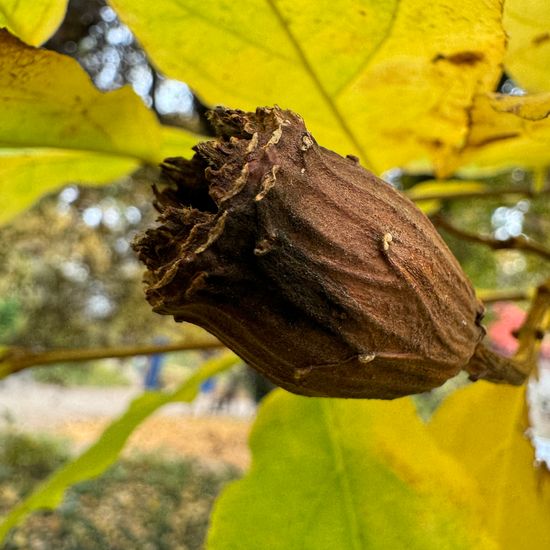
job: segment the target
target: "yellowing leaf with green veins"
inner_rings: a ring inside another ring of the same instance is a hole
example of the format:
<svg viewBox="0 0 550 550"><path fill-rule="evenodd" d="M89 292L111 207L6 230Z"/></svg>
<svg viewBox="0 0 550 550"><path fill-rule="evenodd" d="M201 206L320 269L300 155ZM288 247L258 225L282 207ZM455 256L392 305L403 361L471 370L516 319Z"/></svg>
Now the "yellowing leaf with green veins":
<svg viewBox="0 0 550 550"><path fill-rule="evenodd" d="M250 110L258 106L277 104L300 113L320 143L343 154L354 153L377 171L427 159L438 165L449 153L462 145L467 130L469 106L475 93L492 90L498 81L505 41L501 23L501 0L444 0L434 3L417 0L335 0L322 5L304 0L247 0L241 3L230 0L168 0L157 4L142 0L112 0L111 4L134 32L157 66L170 77L185 81L208 103Z"/></svg>
<svg viewBox="0 0 550 550"><path fill-rule="evenodd" d="M550 91L550 73L548 69L550 65L550 3L546 0L506 0L504 4L503 25L509 37L505 62L505 69L519 85L530 92Z"/></svg>
<svg viewBox="0 0 550 550"><path fill-rule="evenodd" d="M538 94L521 96L513 96L498 94L487 94L476 97L471 113L472 126L464 148L458 161L471 175L475 171L479 174L515 167L536 168L550 164L550 92Z"/></svg>
<svg viewBox="0 0 550 550"><path fill-rule="evenodd" d="M38 46L52 36L62 22L66 12L68 0L0 0L0 28L5 27L12 33L28 44Z"/></svg>
<svg viewBox="0 0 550 550"><path fill-rule="evenodd" d="M480 518L483 524L499 543L501 549L537 549L550 548L550 473L542 469L536 469L534 465L534 451L526 435L527 424L525 405L525 389L482 382L477 383L459 390L448 398L437 412L429 425L429 429L438 445L453 456L477 481L484 504Z"/></svg>
<svg viewBox="0 0 550 550"><path fill-rule="evenodd" d="M147 392L133 400L124 414L109 425L97 441L77 458L69 462L56 471L5 516L0 523L0 543L10 529L20 523L31 513L40 509L53 509L61 503L65 491L74 484L99 476L114 463L127 440L136 428L148 417L164 405L175 402L191 402L198 392L201 382L229 368L240 361L233 353L225 353L204 363L198 371L171 393Z"/></svg>
<svg viewBox="0 0 550 550"><path fill-rule="evenodd" d="M168 154L188 155L190 146L197 138L180 130L161 128L154 115L128 87L104 94L96 89L76 61L63 55L27 46L4 31L0 31L0 108L3 112L0 127L0 222L5 221L32 203L36 198L66 182L82 182L105 183L128 173L143 162L158 163Z"/></svg>
<svg viewBox="0 0 550 550"><path fill-rule="evenodd" d="M219 498L212 518L207 547L211 550L258 548L264 550L304 548L322 550L408 549L412 550L496 548L475 516L482 504L466 471L434 445L408 398L395 401L321 399L300 397L278 390L264 401L252 433L250 443L253 456L251 470L245 478L229 486Z"/></svg>

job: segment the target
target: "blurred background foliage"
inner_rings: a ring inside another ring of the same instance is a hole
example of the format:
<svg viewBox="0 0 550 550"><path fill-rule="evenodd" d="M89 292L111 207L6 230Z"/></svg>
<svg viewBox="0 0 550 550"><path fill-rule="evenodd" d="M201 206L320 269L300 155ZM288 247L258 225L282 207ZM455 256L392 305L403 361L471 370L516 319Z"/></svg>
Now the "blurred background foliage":
<svg viewBox="0 0 550 550"><path fill-rule="evenodd" d="M159 334L174 335L173 323L154 314L144 300L140 282L143 273L129 245L136 233L152 222L154 217L150 194L150 184L143 171L114 185L98 188L70 185L57 193L44 197L31 209L8 225L0 227L0 255L2 259L1 293L6 299L2 307L2 323L4 343L40 348L109 346L151 341L155 335L150 333L152 322L158 327Z"/></svg>
<svg viewBox="0 0 550 550"><path fill-rule="evenodd" d="M1 547L5 550L28 550L42 548L54 548L62 550L85 550L112 548L198 549L203 548L209 516L214 499L224 484L238 476L240 471L232 466L207 468L198 461L184 458L166 457L150 454L138 454L122 459L99 478L74 486L67 495L62 506L55 511L38 513L24 526L12 532ZM41 481L69 459L68 442L57 438L31 436L11 431L0 434L0 514L5 513Z"/></svg>

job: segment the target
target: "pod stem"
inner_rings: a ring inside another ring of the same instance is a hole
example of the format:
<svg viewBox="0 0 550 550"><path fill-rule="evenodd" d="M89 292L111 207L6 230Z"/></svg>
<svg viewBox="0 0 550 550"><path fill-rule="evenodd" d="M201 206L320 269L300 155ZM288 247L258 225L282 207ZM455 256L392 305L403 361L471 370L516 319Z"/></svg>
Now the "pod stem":
<svg viewBox="0 0 550 550"><path fill-rule="evenodd" d="M511 358L504 357L488 349L483 343L479 344L465 369L473 380L482 379L499 383L506 383L514 385L522 385L533 372L536 376L536 368L538 356L543 337L550 328L550 278L537 288L526 318L518 334L519 345L515 355Z"/></svg>
<svg viewBox="0 0 550 550"><path fill-rule="evenodd" d="M476 380L481 379L497 383L507 383L513 385L519 385L523 384L530 374L532 370L532 365L516 361L514 358L508 358L500 355L490 350L482 343L477 346L472 358L465 368L470 375L470 380Z"/></svg>

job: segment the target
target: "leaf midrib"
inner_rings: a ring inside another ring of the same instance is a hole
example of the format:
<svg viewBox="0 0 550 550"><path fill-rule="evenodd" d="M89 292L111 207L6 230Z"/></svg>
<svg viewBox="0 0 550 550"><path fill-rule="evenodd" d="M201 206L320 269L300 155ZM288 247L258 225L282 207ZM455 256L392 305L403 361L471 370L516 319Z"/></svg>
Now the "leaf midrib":
<svg viewBox="0 0 550 550"><path fill-rule="evenodd" d="M266 0L266 2L288 39L299 58L305 71L327 105L344 133L356 149L362 160L364 165L369 166L373 166L369 160L364 149L353 132L331 96L325 88L317 74L307 58L298 40L294 35L287 22L273 0Z"/></svg>
<svg viewBox="0 0 550 550"><path fill-rule="evenodd" d="M327 429L327 433L330 445L330 449L334 460L337 479L341 487L345 516L349 525L348 531L350 544L349 550L362 550L364 546L361 541L359 521L357 511L358 507L354 504L354 499L348 474L348 470L339 440L338 435L339 429L336 419L332 413L332 402L322 401L320 405L324 416Z"/></svg>

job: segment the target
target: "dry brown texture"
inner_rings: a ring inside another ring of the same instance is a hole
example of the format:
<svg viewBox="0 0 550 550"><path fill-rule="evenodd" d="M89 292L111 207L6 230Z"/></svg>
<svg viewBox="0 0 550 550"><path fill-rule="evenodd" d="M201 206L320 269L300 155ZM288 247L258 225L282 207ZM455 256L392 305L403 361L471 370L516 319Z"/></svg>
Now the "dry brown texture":
<svg viewBox="0 0 550 550"><path fill-rule="evenodd" d="M156 312L173 315L177 321L190 321L207 329L250 364L280 386L302 395L388 399L429 390L466 368L485 332L480 322L484 310L459 265L429 220L403 195L361 167L354 157L344 158L318 145L297 114L277 108L260 108L254 113L217 109L210 114L218 139L197 145L193 160L167 159L162 168L169 186L156 192L160 226L147 232L135 246L147 269L147 297ZM477 360L473 374L479 378L487 373Z"/></svg>

